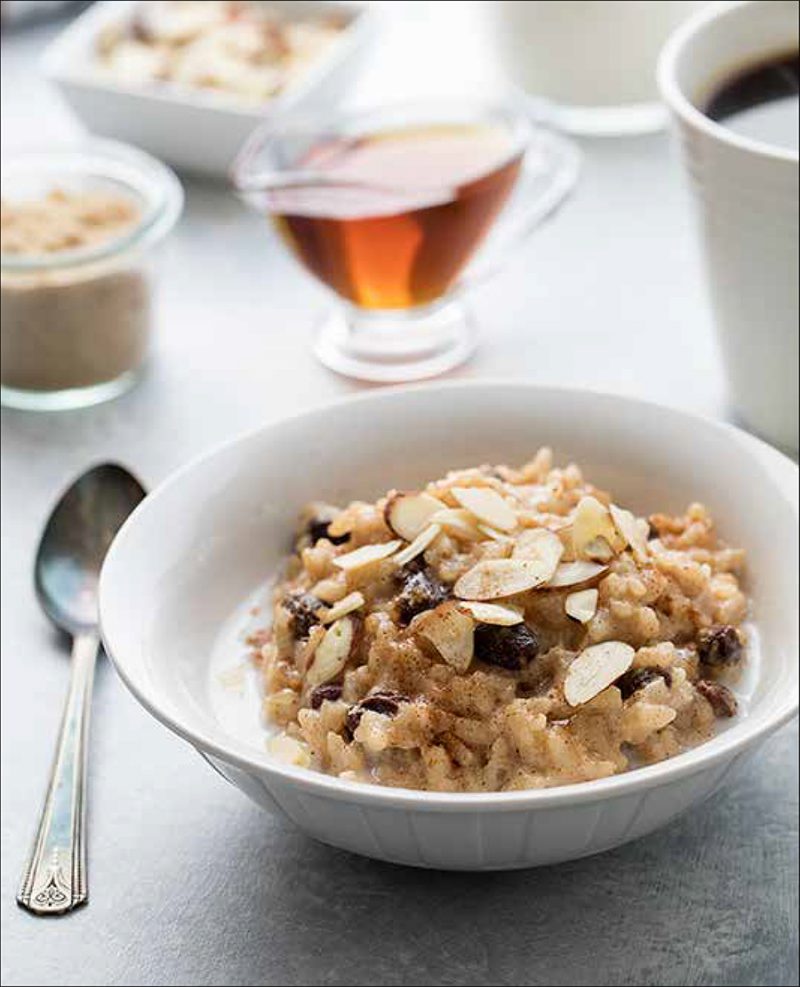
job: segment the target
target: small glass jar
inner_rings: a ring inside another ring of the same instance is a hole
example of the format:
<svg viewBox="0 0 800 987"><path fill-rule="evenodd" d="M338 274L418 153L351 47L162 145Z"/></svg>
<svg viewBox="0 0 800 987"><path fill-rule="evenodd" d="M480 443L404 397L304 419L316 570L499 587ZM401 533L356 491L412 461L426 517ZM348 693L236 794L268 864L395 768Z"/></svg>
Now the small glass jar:
<svg viewBox="0 0 800 987"><path fill-rule="evenodd" d="M153 327L154 249L174 227L183 207L183 190L176 176L156 159L131 147L111 141L90 141L71 149L16 152L2 164L2 202L43 202L55 190L71 195L100 193L134 206L134 219L115 236L89 245L43 253L0 253L0 401L6 406L34 410L60 410L92 405L119 395L136 382L147 360Z"/></svg>

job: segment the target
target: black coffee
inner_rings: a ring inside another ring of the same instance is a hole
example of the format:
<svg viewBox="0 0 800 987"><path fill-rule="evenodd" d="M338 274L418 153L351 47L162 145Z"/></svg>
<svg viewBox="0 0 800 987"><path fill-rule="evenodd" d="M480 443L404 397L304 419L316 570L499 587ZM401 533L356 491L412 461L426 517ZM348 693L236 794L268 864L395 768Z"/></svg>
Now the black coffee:
<svg viewBox="0 0 800 987"><path fill-rule="evenodd" d="M740 135L764 142L794 149L798 149L798 95L800 91L800 52L794 50L775 55L741 69L732 75L716 89L706 104L705 113L712 119L723 124Z"/></svg>

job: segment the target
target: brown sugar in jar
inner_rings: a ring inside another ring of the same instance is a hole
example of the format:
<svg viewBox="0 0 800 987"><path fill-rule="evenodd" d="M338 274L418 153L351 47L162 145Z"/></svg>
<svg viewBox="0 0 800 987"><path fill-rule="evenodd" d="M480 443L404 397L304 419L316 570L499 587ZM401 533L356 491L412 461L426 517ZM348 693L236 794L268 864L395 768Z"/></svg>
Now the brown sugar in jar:
<svg viewBox="0 0 800 987"><path fill-rule="evenodd" d="M46 409L76 407L104 400L124 391L135 382L146 361L152 333L154 282L153 247L173 226L182 205L181 189L173 174L148 155L103 141L89 151L19 155L4 170L0 251L3 260L0 281L0 383L3 403L16 407Z"/></svg>

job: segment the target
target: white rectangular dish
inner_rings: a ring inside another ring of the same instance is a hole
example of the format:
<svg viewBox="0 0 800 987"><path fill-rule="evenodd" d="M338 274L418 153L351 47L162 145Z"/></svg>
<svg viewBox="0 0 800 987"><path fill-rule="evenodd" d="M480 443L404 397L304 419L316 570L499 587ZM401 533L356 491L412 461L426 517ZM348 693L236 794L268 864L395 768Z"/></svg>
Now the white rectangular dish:
<svg viewBox="0 0 800 987"><path fill-rule="evenodd" d="M252 130L265 116L313 107L317 109L338 102L356 77L363 55L376 32L377 16L366 2L306 0L264 3L268 6L298 16L340 14L348 21L340 38L299 77L263 106L237 106L208 92L174 85L142 87L116 83L104 77L93 64L97 37L110 25L130 18L139 0L97 2L77 19L46 50L42 66L47 78L57 86L73 110L92 132L132 143L184 171L220 177L225 175L234 155Z"/></svg>

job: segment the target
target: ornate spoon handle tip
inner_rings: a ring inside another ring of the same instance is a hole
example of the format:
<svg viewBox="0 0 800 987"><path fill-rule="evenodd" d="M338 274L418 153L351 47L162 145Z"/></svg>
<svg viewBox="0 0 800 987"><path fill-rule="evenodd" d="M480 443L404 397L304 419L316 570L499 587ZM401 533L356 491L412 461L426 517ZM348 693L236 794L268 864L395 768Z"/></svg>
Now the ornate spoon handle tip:
<svg viewBox="0 0 800 987"><path fill-rule="evenodd" d="M92 684L99 643L98 634L90 633L77 636L73 643L70 684L50 778L37 832L17 897L18 904L37 915L57 915L65 913L86 902L88 898L86 870L86 771Z"/></svg>

